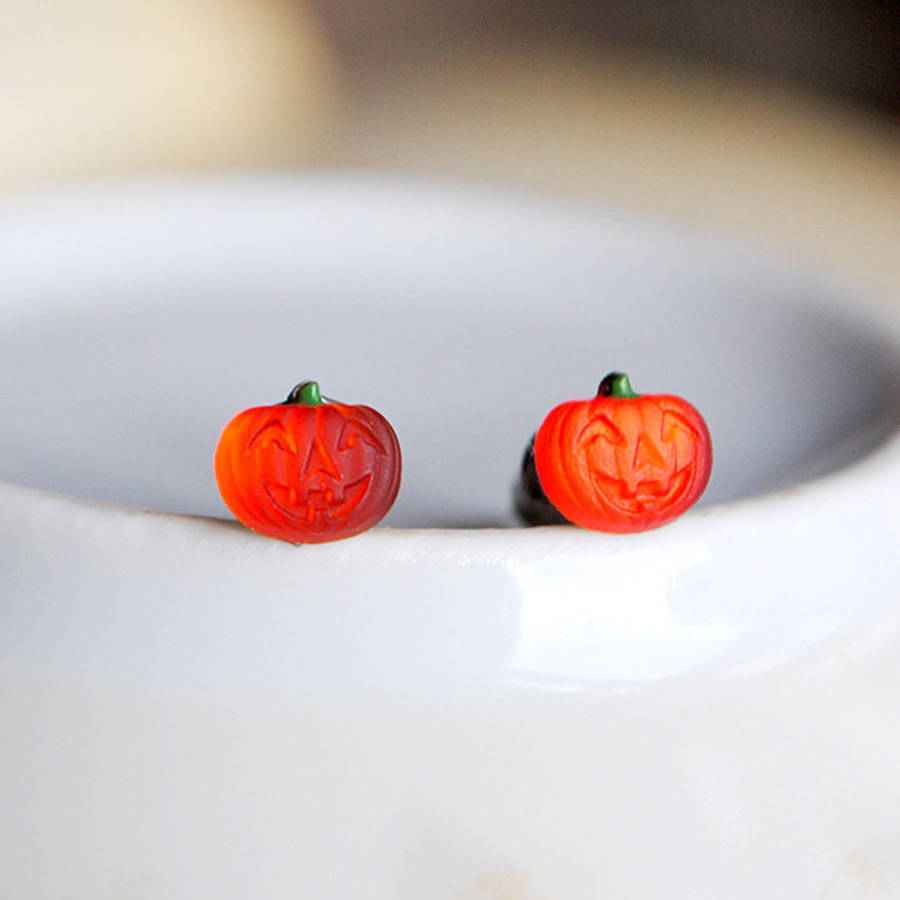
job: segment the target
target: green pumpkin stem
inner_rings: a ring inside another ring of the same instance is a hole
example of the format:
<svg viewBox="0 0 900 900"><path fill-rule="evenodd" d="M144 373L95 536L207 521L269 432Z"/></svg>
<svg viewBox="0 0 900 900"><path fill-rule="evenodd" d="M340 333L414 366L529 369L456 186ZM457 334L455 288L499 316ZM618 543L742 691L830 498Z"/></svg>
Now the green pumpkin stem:
<svg viewBox="0 0 900 900"><path fill-rule="evenodd" d="M603 379L598 388L597 397L608 397L616 399L630 399L642 396L633 390L629 379L626 374L617 372L612 372Z"/></svg>
<svg viewBox="0 0 900 900"><path fill-rule="evenodd" d="M286 405L293 404L311 406L317 406L323 403L318 382L313 381L305 381L295 386L290 393L284 403Z"/></svg>

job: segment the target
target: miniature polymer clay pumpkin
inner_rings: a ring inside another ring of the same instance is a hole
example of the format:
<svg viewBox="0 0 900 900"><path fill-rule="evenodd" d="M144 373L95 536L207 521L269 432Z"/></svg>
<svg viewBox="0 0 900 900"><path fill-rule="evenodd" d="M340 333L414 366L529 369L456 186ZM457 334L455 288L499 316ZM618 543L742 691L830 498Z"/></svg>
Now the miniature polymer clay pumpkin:
<svg viewBox="0 0 900 900"><path fill-rule="evenodd" d="M322 400L317 382L305 382L296 386L283 404L250 408L236 415L224 428L215 452L215 473L220 493L227 506L244 525L262 534L296 543L318 543L349 537L372 527L389 511L399 491L402 458L397 437L389 422L373 408Z"/></svg>
<svg viewBox="0 0 900 900"><path fill-rule="evenodd" d="M602 381L595 399L566 402L554 408L546 417L534 439L534 463L541 486L551 504L569 521L587 528L609 532L636 532L662 525L684 512L699 498L708 483L712 465L712 448L708 428L698 411L687 401L672 395L638 395L632 390L627 375L613 372Z"/></svg>

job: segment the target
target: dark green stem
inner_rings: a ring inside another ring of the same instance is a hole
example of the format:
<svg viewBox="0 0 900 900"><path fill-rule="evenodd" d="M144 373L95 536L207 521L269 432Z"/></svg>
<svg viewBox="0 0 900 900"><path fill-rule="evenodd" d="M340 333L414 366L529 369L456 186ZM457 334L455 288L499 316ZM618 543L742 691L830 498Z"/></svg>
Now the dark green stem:
<svg viewBox="0 0 900 900"><path fill-rule="evenodd" d="M633 390L627 375L622 373L614 372L606 376L600 384L598 388L597 397L608 397L616 399L629 399L641 396Z"/></svg>
<svg viewBox="0 0 900 900"><path fill-rule="evenodd" d="M318 383L314 381L305 381L295 386L290 393L284 403L285 405L292 404L311 406L321 405L323 401Z"/></svg>

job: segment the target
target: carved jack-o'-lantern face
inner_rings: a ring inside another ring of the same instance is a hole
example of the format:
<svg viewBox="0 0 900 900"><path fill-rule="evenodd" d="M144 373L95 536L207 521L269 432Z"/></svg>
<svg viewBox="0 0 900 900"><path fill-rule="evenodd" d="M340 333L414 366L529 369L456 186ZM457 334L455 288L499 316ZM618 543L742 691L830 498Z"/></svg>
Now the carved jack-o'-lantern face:
<svg viewBox="0 0 900 900"><path fill-rule="evenodd" d="M217 447L215 463L217 481L225 503L242 523L260 533L294 542L323 542L351 536L371 527L387 513L398 493L401 470L399 442L389 423L372 408L320 401L317 386L308 383L297 387L285 404L244 410L227 425Z"/></svg>
<svg viewBox="0 0 900 900"><path fill-rule="evenodd" d="M631 532L656 527L685 511L698 498L708 483L712 460L711 444L707 427L699 413L687 402L671 395L635 395L625 377L614 373L601 384L601 391L593 400L564 403L552 410L537 433L534 446L535 463L541 485L551 503L568 520L588 528L613 532Z"/></svg>

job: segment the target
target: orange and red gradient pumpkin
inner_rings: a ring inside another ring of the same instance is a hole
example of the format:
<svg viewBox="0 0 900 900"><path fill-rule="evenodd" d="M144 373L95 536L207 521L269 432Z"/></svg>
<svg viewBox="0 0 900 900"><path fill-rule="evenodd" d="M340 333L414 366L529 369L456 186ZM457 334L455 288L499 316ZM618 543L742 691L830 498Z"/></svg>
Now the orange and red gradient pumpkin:
<svg viewBox="0 0 900 900"><path fill-rule="evenodd" d="M636 532L660 526L684 512L699 498L708 483L712 465L712 448L708 428L698 411L689 402L672 395L635 395L626 375L614 372L602 381L597 396L589 400L564 402L549 413L536 434L533 446L534 467L546 498L565 519L586 528L608 532Z"/></svg>
<svg viewBox="0 0 900 900"><path fill-rule="evenodd" d="M284 403L247 409L236 416L224 428L215 452L215 474L222 499L240 522L258 533L296 543L318 543L350 537L373 526L385 516L397 496L401 475L401 455L398 439L387 419L370 407L323 401L316 382L305 382L295 387Z"/></svg>

